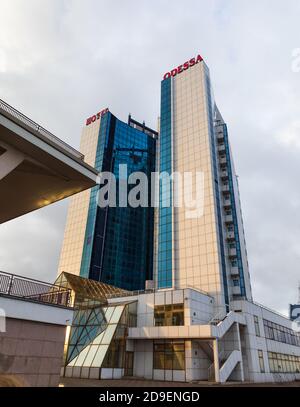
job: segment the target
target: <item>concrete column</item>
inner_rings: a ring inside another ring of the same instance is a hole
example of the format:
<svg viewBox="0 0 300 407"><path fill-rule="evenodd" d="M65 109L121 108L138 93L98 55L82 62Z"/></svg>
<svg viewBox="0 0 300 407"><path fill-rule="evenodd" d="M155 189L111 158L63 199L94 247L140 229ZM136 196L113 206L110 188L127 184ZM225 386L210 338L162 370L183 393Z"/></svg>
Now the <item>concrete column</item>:
<svg viewBox="0 0 300 407"><path fill-rule="evenodd" d="M215 380L218 384L220 382L219 365L219 356L218 343L218 339L216 338L213 342L213 350L214 362Z"/></svg>
<svg viewBox="0 0 300 407"><path fill-rule="evenodd" d="M238 348L239 349L241 354L240 370L241 378L240 376L241 381L244 381L244 374L243 359L242 350L240 334L240 327L239 323L236 323L237 334Z"/></svg>

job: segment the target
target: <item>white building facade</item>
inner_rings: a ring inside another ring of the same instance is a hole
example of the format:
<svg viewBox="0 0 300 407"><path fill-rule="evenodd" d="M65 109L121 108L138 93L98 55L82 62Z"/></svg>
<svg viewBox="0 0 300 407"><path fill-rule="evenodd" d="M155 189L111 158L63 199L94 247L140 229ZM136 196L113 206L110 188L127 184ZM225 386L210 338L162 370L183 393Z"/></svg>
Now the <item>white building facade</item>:
<svg viewBox="0 0 300 407"><path fill-rule="evenodd" d="M215 298L197 289L186 288L184 289L149 290L146 292L112 296L101 309L103 314L103 328L82 345L80 338L69 344L69 349L79 347L79 351L66 363L62 372L66 377L108 379L117 379L130 376L153 380L192 382L210 382L223 383L232 381L245 382L275 382L300 380L300 338L293 328L292 321L262 306L246 300L233 301L229 312L222 320L215 315L216 309ZM131 307L131 316L129 319L127 307ZM73 338L79 337L75 331Z"/></svg>

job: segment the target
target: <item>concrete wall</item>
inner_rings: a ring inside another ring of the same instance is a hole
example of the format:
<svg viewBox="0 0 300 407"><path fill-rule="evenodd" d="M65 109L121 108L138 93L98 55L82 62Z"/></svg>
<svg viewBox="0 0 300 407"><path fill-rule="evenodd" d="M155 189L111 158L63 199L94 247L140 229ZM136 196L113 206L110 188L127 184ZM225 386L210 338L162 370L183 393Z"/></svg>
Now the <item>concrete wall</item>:
<svg viewBox="0 0 300 407"><path fill-rule="evenodd" d="M63 353L65 334L65 327L61 325L54 325L41 322L35 322L18 319L6 318L6 332L0 333L0 374L11 375L16 375L29 386L55 386L59 385L60 371L62 364Z"/></svg>

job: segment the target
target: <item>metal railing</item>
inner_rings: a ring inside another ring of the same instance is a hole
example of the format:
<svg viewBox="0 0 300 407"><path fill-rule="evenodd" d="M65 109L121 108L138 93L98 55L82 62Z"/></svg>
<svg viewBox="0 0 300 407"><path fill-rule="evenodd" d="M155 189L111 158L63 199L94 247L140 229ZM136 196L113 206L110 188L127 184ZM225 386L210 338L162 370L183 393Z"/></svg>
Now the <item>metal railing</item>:
<svg viewBox="0 0 300 407"><path fill-rule="evenodd" d="M20 276L11 274L1 271L0 272L0 295L10 296L20 298L24 300L33 301L53 305L57 305L67 307L71 307L71 290L67 288Z"/></svg>
<svg viewBox="0 0 300 407"><path fill-rule="evenodd" d="M286 315L276 310L270 308L255 301L247 300L247 301L264 309L270 312L286 319L288 319L290 318Z"/></svg>
<svg viewBox="0 0 300 407"><path fill-rule="evenodd" d="M44 128L20 112L2 100L0 98L0 113L2 109L2 111L8 114L11 118L16 119L20 122L49 140L64 149L77 158L82 160L84 159L84 155L72 147Z"/></svg>
<svg viewBox="0 0 300 407"><path fill-rule="evenodd" d="M163 289L154 288L152 289L147 289L141 290L129 291L119 294L121 293L115 293L107 294L106 297L108 298L112 298L136 296L143 294L150 294L159 292L163 292ZM190 285L185 285L174 289L176 290L191 289L200 293L213 299L213 297L208 293L200 289L194 287ZM166 291L168 290L167 288Z"/></svg>
<svg viewBox="0 0 300 407"><path fill-rule="evenodd" d="M223 307L221 307L221 311L219 311L212 317L210 321L208 321L208 324L213 325L217 325L222 321L223 321L228 314Z"/></svg>

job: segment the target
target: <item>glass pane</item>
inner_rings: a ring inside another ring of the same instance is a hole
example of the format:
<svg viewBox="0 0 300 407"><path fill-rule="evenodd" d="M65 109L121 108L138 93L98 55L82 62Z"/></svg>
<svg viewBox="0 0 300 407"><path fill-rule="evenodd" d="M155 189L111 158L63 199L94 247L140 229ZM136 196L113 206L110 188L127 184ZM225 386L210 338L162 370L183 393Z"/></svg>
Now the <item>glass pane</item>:
<svg viewBox="0 0 300 407"><path fill-rule="evenodd" d="M98 349L94 359L91 366L94 367L101 367L102 363L109 346L107 345L100 345Z"/></svg>
<svg viewBox="0 0 300 407"><path fill-rule="evenodd" d="M183 341L177 342L174 341L173 344L174 351L184 351L184 343Z"/></svg>
<svg viewBox="0 0 300 407"><path fill-rule="evenodd" d="M97 345L95 344L100 344L102 341L102 339L105 333L105 331L104 331L93 340L92 344Z"/></svg>
<svg viewBox="0 0 300 407"><path fill-rule="evenodd" d="M97 351L98 347L98 345L94 345L92 346L91 346L89 351L86 357L82 366L89 367L91 367L90 366Z"/></svg>
<svg viewBox="0 0 300 407"><path fill-rule="evenodd" d="M172 362L173 358L173 354L171 353L165 353L165 370L172 370L173 363Z"/></svg>
<svg viewBox="0 0 300 407"><path fill-rule="evenodd" d="M105 317L108 323L109 321L110 323L110 319L112 315L115 308L116 307L107 307L105 311Z"/></svg>
<svg viewBox="0 0 300 407"><path fill-rule="evenodd" d="M116 325L109 325L105 331L102 340L101 344L110 344L111 341L114 333L116 329Z"/></svg>
<svg viewBox="0 0 300 407"><path fill-rule="evenodd" d="M184 370L185 368L185 353L181 351L182 352L176 352L174 353L173 362L173 370Z"/></svg>
<svg viewBox="0 0 300 407"><path fill-rule="evenodd" d="M155 352L154 355L154 369L164 369L164 353L162 352Z"/></svg>
<svg viewBox="0 0 300 407"><path fill-rule="evenodd" d="M111 318L110 323L118 323L120 319L122 313L124 309L124 305L122 306L118 306L116 307L114 312Z"/></svg>
<svg viewBox="0 0 300 407"><path fill-rule="evenodd" d="M83 363L90 349L90 345L88 346L82 350L78 356L76 363L76 366L82 366Z"/></svg>

